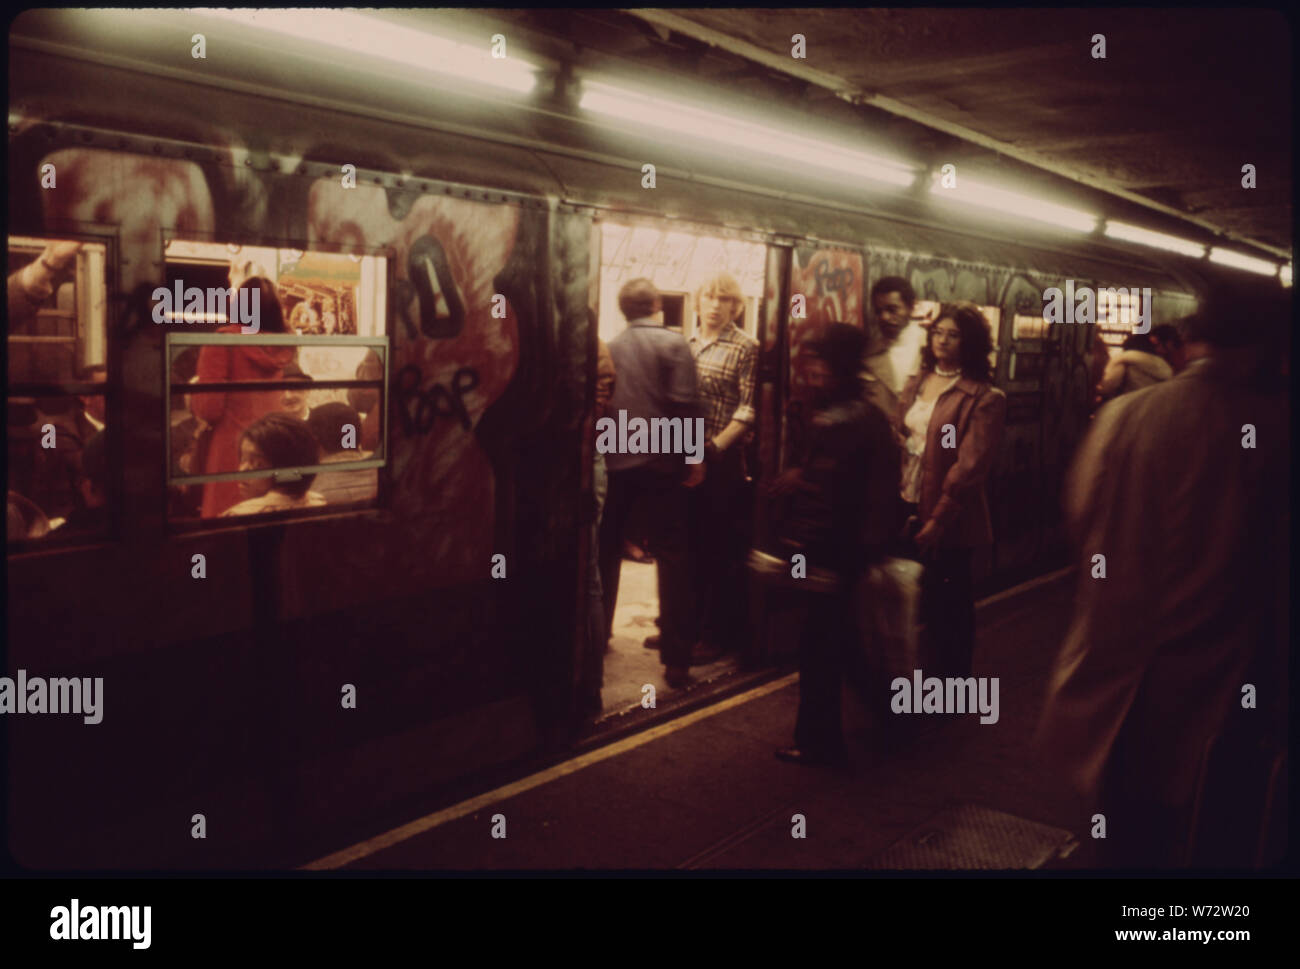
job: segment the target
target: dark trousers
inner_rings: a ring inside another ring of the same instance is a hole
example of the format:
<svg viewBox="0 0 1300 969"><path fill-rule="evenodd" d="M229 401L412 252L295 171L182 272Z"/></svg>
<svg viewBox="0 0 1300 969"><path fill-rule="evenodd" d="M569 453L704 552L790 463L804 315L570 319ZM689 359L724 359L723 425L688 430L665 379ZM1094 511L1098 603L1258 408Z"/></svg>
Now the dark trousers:
<svg viewBox="0 0 1300 969"><path fill-rule="evenodd" d="M695 600L696 638L727 649L738 647L747 626L747 587L743 570L748 544L748 527L752 511L746 498L749 492L744 479L741 448L736 444L707 466L705 480L689 494L690 514L689 525L692 584Z"/></svg>
<svg viewBox="0 0 1300 969"><path fill-rule="evenodd" d="M920 621L923 627L923 660L926 675L967 677L971 671L974 641L975 619L971 566L972 550L967 548L937 548L920 556L924 571L921 582Z"/></svg>
<svg viewBox="0 0 1300 969"><path fill-rule="evenodd" d="M611 635L622 560L622 544L629 515L639 505L646 511L650 550L655 559L660 600L661 658L667 666L689 666L693 639L692 600L686 533L688 490L682 484L684 469L669 473L642 468L608 472L608 490L600 530L600 564L607 639Z"/></svg>
<svg viewBox="0 0 1300 969"><path fill-rule="evenodd" d="M844 750L841 709L842 682L855 644L857 632L853 610L853 588L850 582L843 591L826 595L806 594L808 609L799 651L800 677L800 700L795 731L795 744L799 749L821 756L840 756Z"/></svg>

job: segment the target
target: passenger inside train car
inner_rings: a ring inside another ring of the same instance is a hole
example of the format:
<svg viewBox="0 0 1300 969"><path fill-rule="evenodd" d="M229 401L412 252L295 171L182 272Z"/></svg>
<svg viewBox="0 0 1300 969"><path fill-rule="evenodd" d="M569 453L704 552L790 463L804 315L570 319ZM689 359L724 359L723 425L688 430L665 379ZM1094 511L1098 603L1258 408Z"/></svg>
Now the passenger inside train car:
<svg viewBox="0 0 1300 969"><path fill-rule="evenodd" d="M171 400L171 517L177 524L250 513L294 512L321 507L325 502L281 488L279 478L307 472L274 456L309 456L305 448L276 445L284 435L272 436L271 455L243 433L269 414L285 414L306 428L313 412L333 404L349 409L349 400L361 405L350 431L334 435L333 445L314 455L310 467L364 460L369 467L329 469L326 484L334 499L356 509L377 499L377 466L383 464L381 417L385 373L375 315L383 307L382 262L371 256L353 258L339 254L248 246L231 258L222 246L191 240L171 240L168 245L170 287L156 291L156 317L185 325L171 336L170 364ZM323 297L332 306L361 306L366 313L361 334L324 333L315 308ZM210 283L219 265L228 268L230 302L216 301L216 313L201 308L204 294L226 292L221 287L191 287L187 279ZM214 476L261 470L270 471L250 493L248 480ZM260 309L256 321L243 318L253 303ZM203 384L226 385L221 393L201 391ZM208 341L203 333L221 334L226 343ZM357 338L356 346L336 342L342 337ZM314 337L334 337L330 344L316 343ZM243 391L238 383L259 384Z"/></svg>
<svg viewBox="0 0 1300 969"><path fill-rule="evenodd" d="M7 414L8 500L7 543L38 539L48 543L105 535L110 524L110 496L105 477L107 359L105 285L106 247L99 242L8 237L8 401Z"/></svg>
<svg viewBox="0 0 1300 969"><path fill-rule="evenodd" d="M706 439L701 484L691 490L687 507L686 554L690 664L704 681L733 672L750 648L748 592L743 563L751 538L757 468L755 446L758 309L766 275L764 247L743 240L712 235L702 227L609 221L599 223L601 254L596 316L602 343L614 340L618 287L633 271L646 272L658 291L664 329L683 334L692 353ZM639 705L646 680L664 685L688 682L676 672L670 679L655 669L662 642L659 587L655 577L663 569L646 537L655 527L646 507L634 504L623 517L617 488L613 490L614 514L620 516L624 552L617 580L603 581L608 635L603 670L601 716L615 716ZM615 388L623 386L615 366Z"/></svg>

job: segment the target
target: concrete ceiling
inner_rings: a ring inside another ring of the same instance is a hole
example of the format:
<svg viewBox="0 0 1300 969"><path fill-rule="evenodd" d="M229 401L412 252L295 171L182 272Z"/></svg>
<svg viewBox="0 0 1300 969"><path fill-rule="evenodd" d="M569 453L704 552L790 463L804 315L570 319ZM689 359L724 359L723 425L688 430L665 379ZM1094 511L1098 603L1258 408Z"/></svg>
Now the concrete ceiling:
<svg viewBox="0 0 1300 969"><path fill-rule="evenodd" d="M578 71L599 72L614 64L674 78L680 84L796 108L838 123L852 123L930 165L952 162L966 172L1094 199L1104 191L1111 216L1206 241L1211 232L1288 257L1292 246L1291 24L1277 11L1172 9L695 9L483 11L485 15L507 20L537 43L549 37ZM806 37L806 59L791 57L793 34ZM1093 34L1105 35L1106 59L1093 58ZM1255 165L1257 188L1242 187L1244 164Z"/></svg>

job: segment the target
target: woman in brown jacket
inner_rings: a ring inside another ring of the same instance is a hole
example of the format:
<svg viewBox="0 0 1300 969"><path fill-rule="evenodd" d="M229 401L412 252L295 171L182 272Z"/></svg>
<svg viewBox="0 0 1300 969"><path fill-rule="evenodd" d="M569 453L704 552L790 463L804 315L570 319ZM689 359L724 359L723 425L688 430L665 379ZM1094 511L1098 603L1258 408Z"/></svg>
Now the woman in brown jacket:
<svg viewBox="0 0 1300 969"><path fill-rule="evenodd" d="M972 550L992 542L991 522L984 485L1000 444L1006 411L1006 394L992 386L990 326L975 303L964 302L943 303L922 350L922 370L910 378L900 395L896 419L905 440L901 494L915 518L909 520L925 565L920 607L929 661L943 667L932 671L935 676L969 676L974 640L974 606L971 567Z"/></svg>

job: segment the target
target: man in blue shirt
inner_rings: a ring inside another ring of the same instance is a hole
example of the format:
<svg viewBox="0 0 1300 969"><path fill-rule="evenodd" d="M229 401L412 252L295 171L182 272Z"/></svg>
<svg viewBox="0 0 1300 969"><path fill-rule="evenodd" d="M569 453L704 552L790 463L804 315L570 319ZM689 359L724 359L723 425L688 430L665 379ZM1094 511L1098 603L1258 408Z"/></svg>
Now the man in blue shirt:
<svg viewBox="0 0 1300 969"><path fill-rule="evenodd" d="M656 560L660 601L661 658L667 668L665 677L670 687L679 688L688 684L695 624L685 528L687 516L687 489L698 485L704 476L704 463L687 464L684 454L607 450L608 488L600 532L600 559L607 634L611 634L619 581L623 533L632 508L643 504L649 524L651 550ZM608 410L610 418L630 425L639 420L680 419L683 425L700 416L696 393L695 363L684 337L663 328L660 296L650 279L635 279L621 287L618 304L629 325L608 344L618 378Z"/></svg>

